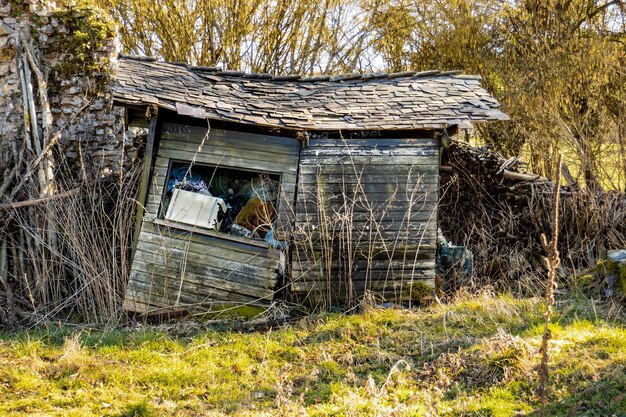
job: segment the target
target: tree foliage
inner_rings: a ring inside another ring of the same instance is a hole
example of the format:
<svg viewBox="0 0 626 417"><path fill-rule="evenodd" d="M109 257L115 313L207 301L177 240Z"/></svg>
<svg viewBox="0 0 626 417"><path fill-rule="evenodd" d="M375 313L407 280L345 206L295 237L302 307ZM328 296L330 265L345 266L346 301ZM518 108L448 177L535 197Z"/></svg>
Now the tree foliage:
<svg viewBox="0 0 626 417"><path fill-rule="evenodd" d="M91 0L107 10L119 21L123 45L126 52L156 56L168 60L260 72L305 74L387 70L457 69L482 75L486 86L503 104L504 109L512 118L511 122L480 127L480 138L508 155L524 155L533 170L541 174L548 173L557 152L562 152L576 179L590 188L626 188L626 0L296 0L283 2L266 0Z"/></svg>

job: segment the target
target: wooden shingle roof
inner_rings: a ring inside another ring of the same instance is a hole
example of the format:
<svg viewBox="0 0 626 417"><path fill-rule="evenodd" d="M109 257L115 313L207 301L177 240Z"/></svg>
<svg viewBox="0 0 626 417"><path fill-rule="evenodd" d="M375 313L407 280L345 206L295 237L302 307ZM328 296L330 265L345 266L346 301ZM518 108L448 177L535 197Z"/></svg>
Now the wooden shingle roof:
<svg viewBox="0 0 626 417"><path fill-rule="evenodd" d="M119 56L114 89L114 100L127 104L156 104L184 115L257 125L306 130L385 130L443 128L453 125L467 126L473 122L509 119L499 108L499 103L481 86L479 77L462 75L457 72L445 72L352 74L330 77L273 76L266 74L249 74L206 67L193 67L175 63L159 62L151 58Z"/></svg>

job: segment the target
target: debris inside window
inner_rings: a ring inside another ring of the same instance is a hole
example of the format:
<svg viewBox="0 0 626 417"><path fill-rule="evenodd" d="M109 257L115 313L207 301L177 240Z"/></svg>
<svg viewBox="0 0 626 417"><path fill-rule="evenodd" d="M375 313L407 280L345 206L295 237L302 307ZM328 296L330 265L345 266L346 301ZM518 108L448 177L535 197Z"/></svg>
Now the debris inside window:
<svg viewBox="0 0 626 417"><path fill-rule="evenodd" d="M161 217L170 221L184 223L215 230L236 236L255 239L265 239L273 248L281 248L283 244L273 238L273 230L275 225L280 175L263 173L220 167L196 165L190 167L190 163L172 161L170 166Z"/></svg>

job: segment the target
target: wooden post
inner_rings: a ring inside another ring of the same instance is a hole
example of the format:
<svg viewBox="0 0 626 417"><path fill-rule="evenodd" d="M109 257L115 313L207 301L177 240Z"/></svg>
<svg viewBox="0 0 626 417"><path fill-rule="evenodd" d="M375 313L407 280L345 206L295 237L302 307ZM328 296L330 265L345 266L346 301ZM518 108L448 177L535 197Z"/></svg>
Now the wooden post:
<svg viewBox="0 0 626 417"><path fill-rule="evenodd" d="M152 166L154 154L154 146L157 128L158 116L158 108L154 108L151 112L149 107L150 114L149 129L144 158L143 166L140 184L135 221L135 228L133 236L132 249L132 255L134 255L139 238L143 219L145 205L149 187L150 174Z"/></svg>

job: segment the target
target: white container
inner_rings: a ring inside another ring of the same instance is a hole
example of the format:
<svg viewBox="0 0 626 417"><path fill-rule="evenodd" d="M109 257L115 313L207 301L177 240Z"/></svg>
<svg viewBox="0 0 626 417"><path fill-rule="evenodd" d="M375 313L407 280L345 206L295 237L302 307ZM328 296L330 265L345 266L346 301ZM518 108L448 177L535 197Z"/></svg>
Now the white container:
<svg viewBox="0 0 626 417"><path fill-rule="evenodd" d="M222 199L189 191L174 189L166 215L166 220L182 223L205 228L219 230L220 224L218 216L220 206L225 213L226 205Z"/></svg>

